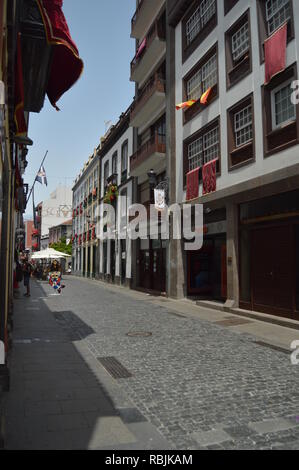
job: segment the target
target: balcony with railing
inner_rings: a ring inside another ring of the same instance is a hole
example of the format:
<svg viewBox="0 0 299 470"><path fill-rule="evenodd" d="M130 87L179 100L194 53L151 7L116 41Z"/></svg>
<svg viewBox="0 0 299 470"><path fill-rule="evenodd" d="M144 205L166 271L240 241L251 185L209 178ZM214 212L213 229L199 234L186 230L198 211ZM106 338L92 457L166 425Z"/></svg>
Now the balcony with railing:
<svg viewBox="0 0 299 470"><path fill-rule="evenodd" d="M141 39L149 28L154 18L158 15L166 1L164 0L139 0L137 8L133 17L131 21L131 38Z"/></svg>
<svg viewBox="0 0 299 470"><path fill-rule="evenodd" d="M155 132L155 134L144 144L132 155L130 161L131 175L137 177L146 175L152 168L156 171L162 170L165 165L166 161L166 149L165 136Z"/></svg>
<svg viewBox="0 0 299 470"><path fill-rule="evenodd" d="M147 122L149 126L152 116L153 118L161 108L161 111L166 106L165 91L165 80L160 74L155 74L144 87L135 99L133 103L131 108L130 125L133 127L140 127L147 124Z"/></svg>
<svg viewBox="0 0 299 470"><path fill-rule="evenodd" d="M134 58L131 63L131 80L140 84L144 83L154 68L166 53L166 35L164 22L160 21L156 21L152 26L147 34L141 42Z"/></svg>

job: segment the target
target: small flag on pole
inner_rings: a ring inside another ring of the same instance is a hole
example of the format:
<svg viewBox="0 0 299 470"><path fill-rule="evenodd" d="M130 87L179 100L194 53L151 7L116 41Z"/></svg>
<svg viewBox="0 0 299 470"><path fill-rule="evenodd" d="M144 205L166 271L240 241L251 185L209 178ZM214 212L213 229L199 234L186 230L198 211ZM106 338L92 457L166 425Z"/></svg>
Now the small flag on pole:
<svg viewBox="0 0 299 470"><path fill-rule="evenodd" d="M206 104L208 103L208 100L212 90L212 87L209 87L207 91L202 94L200 101L200 103L205 105Z"/></svg>
<svg viewBox="0 0 299 470"><path fill-rule="evenodd" d="M41 166L41 167L37 175L36 180L38 182L41 184L45 184L47 187L47 180L46 173L44 167L45 166Z"/></svg>
<svg viewBox="0 0 299 470"><path fill-rule="evenodd" d="M176 110L185 109L189 108L195 104L196 102L196 100L191 100L184 102L177 105L176 106Z"/></svg>

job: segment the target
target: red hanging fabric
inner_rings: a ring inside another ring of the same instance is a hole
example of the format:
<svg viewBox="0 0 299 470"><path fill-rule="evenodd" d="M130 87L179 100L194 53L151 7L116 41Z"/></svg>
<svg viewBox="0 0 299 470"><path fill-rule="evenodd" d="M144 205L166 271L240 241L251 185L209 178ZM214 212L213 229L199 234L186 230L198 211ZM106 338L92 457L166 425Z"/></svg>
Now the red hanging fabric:
<svg viewBox="0 0 299 470"><path fill-rule="evenodd" d="M72 40L66 20L62 10L63 0L37 0L45 28L48 43L54 46L53 56L47 90L48 97L52 105L59 110L56 104L63 94L71 88L81 75L84 67L83 62L80 57L76 44Z"/></svg>
<svg viewBox="0 0 299 470"><path fill-rule="evenodd" d="M264 44L265 56L265 84L269 83L273 77L285 69L286 65L286 58L287 36L287 23L282 26L266 40Z"/></svg>
<svg viewBox="0 0 299 470"><path fill-rule="evenodd" d="M137 51L135 59L136 59L141 56L142 52L146 49L147 42L147 38L144 38L144 39L141 43Z"/></svg>
<svg viewBox="0 0 299 470"><path fill-rule="evenodd" d="M218 159L216 159L209 162L204 165L202 170L203 186L203 195L216 191L216 164Z"/></svg>
<svg viewBox="0 0 299 470"><path fill-rule="evenodd" d="M187 175L187 188L186 201L190 200L195 199L199 196L199 168L195 168L197 169L190 171Z"/></svg>
<svg viewBox="0 0 299 470"><path fill-rule="evenodd" d="M16 62L15 85L15 111L14 116L16 127L16 136L22 136L27 134L27 124L25 119L24 110L24 93L23 72L22 63L21 40L21 36L19 32L17 39L17 57Z"/></svg>

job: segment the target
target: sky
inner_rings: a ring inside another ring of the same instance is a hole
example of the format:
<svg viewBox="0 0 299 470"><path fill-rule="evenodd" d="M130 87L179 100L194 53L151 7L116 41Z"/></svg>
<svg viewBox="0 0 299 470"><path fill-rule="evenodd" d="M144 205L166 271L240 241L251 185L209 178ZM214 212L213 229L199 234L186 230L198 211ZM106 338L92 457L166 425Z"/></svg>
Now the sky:
<svg viewBox="0 0 299 470"><path fill-rule="evenodd" d="M120 116L130 105L134 96L134 85L130 80L130 64L135 52L134 40L130 38L131 20L135 10L137 0L78 0L64 0L63 10L73 39L84 62L84 71L79 81L57 102L60 112L51 107L47 97L43 109L39 114L31 113L28 136L34 141L34 145L30 147L27 159L29 163L26 169L24 180L31 188L44 154L48 151L45 167L48 181L48 187L35 183L35 204L47 199L59 184L72 187L74 180L89 157L100 143L100 139L105 133L105 121L117 122ZM25 217L32 218L32 200L29 201Z"/></svg>

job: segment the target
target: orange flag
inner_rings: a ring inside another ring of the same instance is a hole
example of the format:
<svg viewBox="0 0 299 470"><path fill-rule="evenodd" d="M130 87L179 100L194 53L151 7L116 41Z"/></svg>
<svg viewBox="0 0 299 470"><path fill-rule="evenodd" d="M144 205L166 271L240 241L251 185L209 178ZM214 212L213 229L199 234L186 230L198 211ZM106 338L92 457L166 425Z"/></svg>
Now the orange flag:
<svg viewBox="0 0 299 470"><path fill-rule="evenodd" d="M212 87L209 87L207 91L202 94L200 101L201 104L207 104L208 102L208 100L212 90Z"/></svg>
<svg viewBox="0 0 299 470"><path fill-rule="evenodd" d="M185 109L186 109L192 106L196 103L196 100L191 100L184 102L180 104L176 105L176 110Z"/></svg>

